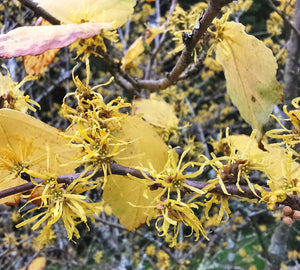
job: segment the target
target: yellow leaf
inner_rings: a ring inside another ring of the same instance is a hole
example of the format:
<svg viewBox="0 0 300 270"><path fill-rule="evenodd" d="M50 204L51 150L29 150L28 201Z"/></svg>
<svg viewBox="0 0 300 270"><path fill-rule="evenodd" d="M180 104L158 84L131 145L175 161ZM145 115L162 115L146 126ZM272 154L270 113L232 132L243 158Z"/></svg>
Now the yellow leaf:
<svg viewBox="0 0 300 270"><path fill-rule="evenodd" d="M52 63L55 58L56 54L58 53L59 49L50 49L52 50L48 50L41 54L36 56L31 55L27 55L23 57L23 65L25 69L26 74L33 75L38 75L44 73L49 65Z"/></svg>
<svg viewBox="0 0 300 270"><path fill-rule="evenodd" d="M38 75L44 73L49 65L52 63L55 58L56 54L58 53L59 49L50 49L52 50L48 50L41 54L36 56L32 55L29 55L23 56L23 65L25 69L25 72L30 75ZM37 21L36 26L43 25L51 25L49 22L44 19Z"/></svg>
<svg viewBox="0 0 300 270"><path fill-rule="evenodd" d="M263 171L267 175L269 179L272 179L272 184L275 189L281 188L283 182L287 180L287 178L294 179L298 179L300 172L300 164L294 160L290 159L289 158L284 148L277 145L269 145L264 142L264 147L266 151L261 150L258 146L257 141L245 135L235 135L228 137L231 145L241 152L245 152L248 157L251 163L258 166L259 170ZM290 169L286 168L290 165Z"/></svg>
<svg viewBox="0 0 300 270"><path fill-rule="evenodd" d="M70 23L93 22L100 22L111 23L113 24L113 28L117 28L121 26L125 23L129 16L133 12L133 8L137 2L134 0L109 0L111 1L103 0L63 0L65 1L57 0L35 0L39 5L41 7L47 11L52 15L59 20L64 23Z"/></svg>
<svg viewBox="0 0 300 270"><path fill-rule="evenodd" d="M150 219L154 213L153 200L162 192L159 189L150 191L149 187L141 180L134 180L128 177L115 175L108 177L108 181L103 191L103 199L109 203L112 207L113 213L120 219L120 223L125 226L128 230L135 230L146 222L147 218ZM156 171L162 171L168 158L168 148L150 125L135 115L127 118L122 128L120 136L125 141L132 142L118 157L116 160L120 165L131 167L149 167L150 162Z"/></svg>
<svg viewBox="0 0 300 270"><path fill-rule="evenodd" d="M262 132L262 125L268 121L269 115L272 112L274 105L282 102L283 95L282 90L276 78L277 62L270 49L265 46L263 42L244 32L245 27L241 24L233 22L226 22L221 28L222 33L218 33L221 38L216 47L216 60L223 66L225 73L227 89L229 95L234 105L238 108L240 113L244 120L250 124L252 128Z"/></svg>
<svg viewBox="0 0 300 270"><path fill-rule="evenodd" d="M122 68L125 69L130 67L132 63L138 56L144 52L144 47L142 37L139 37L128 49L125 55L122 60Z"/></svg>
<svg viewBox="0 0 300 270"><path fill-rule="evenodd" d="M103 199L111 205L114 215L119 218L121 224L125 226L127 230L133 231L145 224L147 219L151 220L155 213L155 209L153 204L153 200L161 193L161 190L150 191L148 188L147 193L147 199L144 194L144 193L147 188L147 186L141 182L129 178L124 176L119 176L109 176L108 181L104 189L103 194Z"/></svg>
<svg viewBox="0 0 300 270"><path fill-rule="evenodd" d="M139 117L137 116L129 116L122 127L120 135L121 139L128 142L133 142L126 146L126 150L120 153L116 158L116 162L123 166L134 167L138 166L141 167L149 167L149 163L150 161L153 167L156 171L162 171L166 162L168 158L168 147L159 136L153 127Z"/></svg>
<svg viewBox="0 0 300 270"><path fill-rule="evenodd" d="M2 190L19 185L27 182L19 177L23 168L43 174L47 172L57 175L61 175L73 173L75 168L79 165L70 163L68 166L60 166L60 164L69 163L76 154L76 150L72 149L67 146L67 141L60 135L58 130L30 116L14 110L6 109L0 109L0 190ZM20 195L15 195L0 199L0 203L11 203L18 202Z"/></svg>
<svg viewBox="0 0 300 270"><path fill-rule="evenodd" d="M139 114L141 113L143 118L148 122L157 127L168 129L172 128L176 128L179 122L179 120L176 115L173 106L163 100L159 100L151 98L152 99L137 99L133 101L133 109L135 114Z"/></svg>
<svg viewBox="0 0 300 270"><path fill-rule="evenodd" d="M133 65L133 61L137 59L139 55L140 55L144 52L145 48L143 38L142 36L135 40L135 41L128 49L125 55L122 60L122 68L124 69L129 68ZM163 32L164 31L160 28L155 27L151 28L146 29L146 35L145 44L149 46L157 35Z"/></svg>
<svg viewBox="0 0 300 270"><path fill-rule="evenodd" d="M46 258L42 257L38 257L34 259L29 265L26 269L29 270L43 270L45 268L46 264ZM23 267L19 270L25 270L25 267Z"/></svg>

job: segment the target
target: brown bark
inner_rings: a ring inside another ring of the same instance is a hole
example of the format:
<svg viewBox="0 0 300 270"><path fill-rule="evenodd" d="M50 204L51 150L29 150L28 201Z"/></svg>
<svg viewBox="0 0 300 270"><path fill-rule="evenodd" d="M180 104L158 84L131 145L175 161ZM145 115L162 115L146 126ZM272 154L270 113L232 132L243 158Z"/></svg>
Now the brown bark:
<svg viewBox="0 0 300 270"><path fill-rule="evenodd" d="M284 86L285 104L290 104L291 100L296 97L300 95L300 82L299 78L300 74L300 38L298 34L293 30L291 30L291 34L289 39L287 43L287 52L288 54L285 67L284 76ZM297 29L300 33L300 0L296 0L295 4L294 19L293 25L295 29Z"/></svg>
<svg viewBox="0 0 300 270"><path fill-rule="evenodd" d="M281 266L281 262L285 259L286 255L287 247L287 240L289 228L287 225L281 222L275 229L272 235L270 243L268 250L266 265L264 269L265 270L280 270Z"/></svg>

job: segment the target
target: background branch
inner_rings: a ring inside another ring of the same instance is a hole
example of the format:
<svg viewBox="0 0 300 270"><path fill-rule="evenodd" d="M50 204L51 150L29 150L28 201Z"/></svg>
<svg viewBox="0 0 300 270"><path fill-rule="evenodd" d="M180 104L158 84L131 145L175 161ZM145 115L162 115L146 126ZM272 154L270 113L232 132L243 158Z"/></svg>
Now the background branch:
<svg viewBox="0 0 300 270"><path fill-rule="evenodd" d="M59 20L54 17L49 13L42 8L38 6L38 4L33 2L30 0L17 0L20 2L25 6L29 8L37 15L42 17L52 24L55 25L60 25L61 23Z"/></svg>
<svg viewBox="0 0 300 270"><path fill-rule="evenodd" d="M138 80L134 78L121 69L120 63L116 63L114 59L100 48L98 47L95 52L101 56L101 60L109 67L109 71L115 78L117 83L121 85L126 91L133 92L137 90L144 89L151 91L155 91L165 89L173 84L176 84L177 81L181 79L186 79L189 73L185 73L182 77L180 77L193 60L193 56L192 55L195 47L212 22L214 18L216 18L222 7L233 1L234 0L210 0L207 8L203 15L199 19L198 23L190 34L184 34L184 40L185 46L181 54L179 59L174 67L170 73L168 73L166 77L156 80L147 79L143 80ZM94 50L94 48L91 48L91 54Z"/></svg>
<svg viewBox="0 0 300 270"><path fill-rule="evenodd" d="M300 37L300 29L299 29L288 20L283 12L279 11L275 5L272 0L267 0L267 1L269 5L276 13L280 15L280 16L284 21L295 33L298 37L299 39ZM295 14L294 19L298 18L297 17ZM298 4L295 4L295 10L297 5ZM296 15L296 12L295 13Z"/></svg>
<svg viewBox="0 0 300 270"><path fill-rule="evenodd" d="M299 84L296 83L299 79L300 69L300 54L299 56L300 47L300 0L296 0L295 4L294 17L293 27L293 31L291 31L290 37L287 43L287 56L286 63L284 71L284 90L285 104L290 104L291 100L296 97L299 96L300 92Z"/></svg>

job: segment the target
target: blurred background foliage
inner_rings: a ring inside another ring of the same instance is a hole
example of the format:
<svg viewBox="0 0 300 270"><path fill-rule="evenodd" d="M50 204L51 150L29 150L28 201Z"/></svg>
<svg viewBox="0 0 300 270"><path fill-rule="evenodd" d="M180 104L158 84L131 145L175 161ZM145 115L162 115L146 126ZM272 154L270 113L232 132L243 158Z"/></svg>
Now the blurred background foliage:
<svg viewBox="0 0 300 270"><path fill-rule="evenodd" d="M38 244L37 233L29 228L14 229L20 218L19 207L11 206L0 206L0 269L17 269L28 266L33 259L39 256L47 258L47 270L66 269L175 269L224 270L245 269L254 270L267 269L267 261L273 253L280 257L278 269L299 269L300 255L300 233L299 220L289 227L282 225L280 209L273 212L268 211L265 206L241 201L232 201L230 206L232 214L229 221L221 226L215 227L210 224L205 224L210 242L203 238L196 242L192 237L186 238L190 231L182 229L180 233L180 249L171 249L163 238L158 237L153 224L141 228L134 232L127 231L112 214L108 206L99 216L94 224L88 224L92 230L88 231L84 225L81 229L81 238L76 242L68 241L60 223L55 224L56 237L49 246L41 248ZM173 135L169 137L168 144L179 147L179 153L188 147L193 147L185 161L197 159L198 155L204 151L212 151L211 138L217 139L227 126L231 134L251 134L251 128L241 118L237 110L231 103L226 93L224 75L220 68L207 65L200 65L197 71L186 80L179 82L158 94L174 106L181 126L190 123L188 127L178 130L178 136ZM59 129L67 128L68 122L61 116L60 109L64 95L75 89L72 77L72 69L76 62L76 55L68 48L62 48L46 73L35 80L25 84L22 89L41 105L42 109L32 113L33 116ZM159 5L162 18L167 14L171 4L169 0L147 1L137 1L135 20L118 31L123 46L107 42L107 46L115 58L121 59L124 51L147 29L146 24L156 24L156 5ZM269 38L268 46L273 47L274 54L284 48L291 29L285 24L280 35L271 35L267 28L267 21L273 11L266 1L255 1L247 12L240 11L232 15L231 19L243 23L249 33L262 40ZM32 25L36 18L35 14L15 0L3 0L0 4L1 33L5 33L14 28L25 25ZM151 78L155 78L170 71L178 59L179 53L170 54L176 45L171 36L166 39L154 63ZM121 95L131 102L134 97L146 97L150 94L144 91L132 93L125 90L114 82L110 85L99 89L107 102ZM91 85L96 85L106 82L110 77L104 64L98 59L91 57L92 76ZM2 62L8 69L14 81L20 81L26 76L21 58L13 58ZM138 68L132 74L142 74L146 71L147 60L154 45L151 45L138 60ZM177 3L186 11L200 1L185 1L181 0ZM278 80L282 82L284 73L284 59L279 59ZM74 72L81 78L85 78L85 66L81 64ZM93 191L88 195L94 200L99 199L102 195ZM270 120L269 127L275 127L275 122ZM252 175L254 179L260 179L260 175ZM279 242L277 234L281 235Z"/></svg>

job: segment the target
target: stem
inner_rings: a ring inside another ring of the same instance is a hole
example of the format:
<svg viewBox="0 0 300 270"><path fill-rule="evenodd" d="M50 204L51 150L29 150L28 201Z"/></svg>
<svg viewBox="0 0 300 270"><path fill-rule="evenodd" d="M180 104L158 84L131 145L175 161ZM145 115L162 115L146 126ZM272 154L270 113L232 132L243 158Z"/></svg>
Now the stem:
<svg viewBox="0 0 300 270"><path fill-rule="evenodd" d="M285 68L284 73L284 88L285 104L290 104L291 100L299 95L300 91L299 84L296 83L299 81L299 76L300 70L299 72L300 56L299 57L300 44L300 0L296 0L295 4L293 28L294 31L291 32L289 39L287 43L287 56Z"/></svg>
<svg viewBox="0 0 300 270"><path fill-rule="evenodd" d="M200 18L197 25L190 34L186 34L187 36L184 40L185 46L181 54L179 59L174 67L171 72L167 74L165 78L154 80L144 79L146 80L137 80L133 78L118 66L117 69L114 59L104 52L100 52L98 47L96 51L97 54L101 55L101 61L102 61L109 66L109 71L115 78L116 82L122 86L125 90L132 93L137 90L144 89L151 91L156 91L164 89L174 84L181 79L186 79L186 74L181 78L182 73L183 73L193 60L192 54L198 42L206 31L212 22L214 18L218 15L222 7L233 1L234 0L210 0L207 8L203 15ZM145 75L148 77L150 71ZM93 53L93 48L91 48L91 53Z"/></svg>
<svg viewBox="0 0 300 270"><path fill-rule="evenodd" d="M267 1L269 5L277 14L281 16L281 17L290 28L295 32L298 37L299 39L300 37L300 33L299 29L292 24L286 17L284 13L284 12L279 11L275 5L272 0L267 0ZM295 20L297 17L298 16L294 16ZM295 5L297 5L296 3ZM296 12L295 13L296 15Z"/></svg>
<svg viewBox="0 0 300 270"><path fill-rule="evenodd" d="M256 197L261 195L260 191L255 188L256 195L251 191L250 187L246 185L240 185L241 189L245 192L241 192L234 183L224 183L226 189L231 196L237 196L250 199L260 199L260 197ZM140 179L145 179L144 175L147 175L149 178L155 180L146 172L142 173L140 170L132 168L125 167L116 163L112 163L109 170L112 175L121 175L125 176L130 175ZM28 183L15 187L0 191L0 199L8 196L29 191L36 186L33 182L28 182ZM287 197L281 204L290 206L293 210L300 210L300 196L295 196ZM65 175L57 177L57 182L62 183L69 184L80 177L82 173L74 173L76 174ZM211 183L196 181L186 180L185 183L189 186L201 190L205 187ZM209 193L215 193L225 195L220 185L218 183L214 189L209 190ZM103 169L99 169L94 175L94 177L103 177L104 173ZM34 179L35 183L41 184L45 179ZM81 177L86 177L92 174L94 171L90 171ZM267 191L271 190L269 188L263 187Z"/></svg>
<svg viewBox="0 0 300 270"><path fill-rule="evenodd" d="M33 2L30 0L19 0L22 4L31 9L37 15L42 17L52 24L55 25L60 25L61 23L61 22L46 11L42 8L38 6L38 4Z"/></svg>

